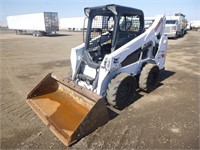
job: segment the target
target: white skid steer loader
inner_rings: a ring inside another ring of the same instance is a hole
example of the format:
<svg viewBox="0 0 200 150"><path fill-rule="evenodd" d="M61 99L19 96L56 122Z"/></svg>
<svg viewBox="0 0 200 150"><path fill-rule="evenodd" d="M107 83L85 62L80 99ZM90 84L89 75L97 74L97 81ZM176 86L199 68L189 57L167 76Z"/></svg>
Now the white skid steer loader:
<svg viewBox="0 0 200 150"><path fill-rule="evenodd" d="M73 48L71 52L71 73L69 78L64 78L54 74L48 74L33 90L28 96L27 102L43 121L66 146L70 145L88 134L104 124L109 120L107 105L111 105L119 109L123 108L132 101L138 89L148 92L152 91L157 85L160 71L164 69L165 60L168 42L167 38L164 34L165 20L165 16L158 16L155 20L152 26L145 31L144 28L144 16L142 11L138 9L111 4L110 5L86 8L84 10L87 17L87 29L84 33L84 39L85 43Z"/></svg>

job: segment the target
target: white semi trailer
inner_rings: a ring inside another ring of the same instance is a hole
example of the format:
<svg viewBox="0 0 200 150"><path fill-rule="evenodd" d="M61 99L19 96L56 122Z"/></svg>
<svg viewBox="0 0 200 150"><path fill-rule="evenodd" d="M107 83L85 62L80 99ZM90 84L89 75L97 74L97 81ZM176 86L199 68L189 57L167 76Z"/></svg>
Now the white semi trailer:
<svg viewBox="0 0 200 150"><path fill-rule="evenodd" d="M24 34L27 32L31 32L35 36L49 35L53 33L53 32L55 33L59 30L58 13L56 12L40 12L42 13L38 13L26 14L22 15L8 16L7 19L8 28L16 31L16 34Z"/></svg>

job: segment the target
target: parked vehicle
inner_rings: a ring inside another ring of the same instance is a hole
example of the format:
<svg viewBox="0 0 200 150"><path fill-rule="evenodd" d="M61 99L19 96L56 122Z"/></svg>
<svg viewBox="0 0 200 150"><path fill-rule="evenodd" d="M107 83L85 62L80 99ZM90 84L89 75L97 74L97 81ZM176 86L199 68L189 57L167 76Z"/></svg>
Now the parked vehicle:
<svg viewBox="0 0 200 150"><path fill-rule="evenodd" d="M12 16L8 16L7 19L8 28L16 31L16 34L24 34L28 32L30 32L35 36L49 35L53 33L57 33L55 32L59 30L58 15L58 13L54 12L42 12L40 13L36 13L20 15Z"/></svg>
<svg viewBox="0 0 200 150"><path fill-rule="evenodd" d="M165 35L167 35L169 37L175 38L184 36L187 30L187 20L185 19L185 15L178 13L179 14L175 14L175 16L167 16L166 19L165 31Z"/></svg>
<svg viewBox="0 0 200 150"><path fill-rule="evenodd" d="M190 21L191 25L191 29L194 30L199 30L200 28L200 20L192 20L194 21Z"/></svg>

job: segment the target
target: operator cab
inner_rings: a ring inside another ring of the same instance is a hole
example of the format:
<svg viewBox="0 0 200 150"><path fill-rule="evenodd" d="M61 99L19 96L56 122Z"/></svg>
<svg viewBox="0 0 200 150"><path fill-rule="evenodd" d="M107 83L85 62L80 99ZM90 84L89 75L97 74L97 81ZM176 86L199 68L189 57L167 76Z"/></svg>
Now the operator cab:
<svg viewBox="0 0 200 150"><path fill-rule="evenodd" d="M116 50L133 39L139 35L144 32L144 16L142 11L138 9L131 8L112 4L113 5L109 5L98 7L93 7L85 8L84 10L87 17L88 18L87 29L85 40L85 57L86 62L90 67L94 68L98 68L105 55L110 53Z"/></svg>

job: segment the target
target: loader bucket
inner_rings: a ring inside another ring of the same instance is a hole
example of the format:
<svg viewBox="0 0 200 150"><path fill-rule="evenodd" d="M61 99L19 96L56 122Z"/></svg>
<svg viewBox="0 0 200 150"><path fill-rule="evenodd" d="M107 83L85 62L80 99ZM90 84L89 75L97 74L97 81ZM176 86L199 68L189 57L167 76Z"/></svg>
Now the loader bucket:
<svg viewBox="0 0 200 150"><path fill-rule="evenodd" d="M68 79L58 76L54 74L50 73L39 83L27 97L27 102L32 109L59 139L67 146L68 146L76 142L80 139L96 129L106 123L109 119L108 111L105 103L104 98L88 90L77 85L72 81Z"/></svg>

